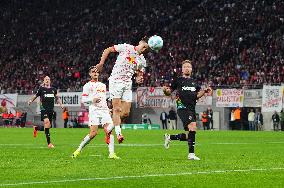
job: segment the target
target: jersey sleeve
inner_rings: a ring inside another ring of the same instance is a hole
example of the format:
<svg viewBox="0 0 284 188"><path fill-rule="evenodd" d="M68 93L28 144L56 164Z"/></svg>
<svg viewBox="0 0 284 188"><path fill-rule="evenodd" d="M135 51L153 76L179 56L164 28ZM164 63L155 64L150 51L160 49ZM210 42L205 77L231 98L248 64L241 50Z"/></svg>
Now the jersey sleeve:
<svg viewBox="0 0 284 188"><path fill-rule="evenodd" d="M42 87L39 87L38 91L37 89L35 96L36 94L36 98L37 97L41 96L42 92Z"/></svg>
<svg viewBox="0 0 284 188"><path fill-rule="evenodd" d="M117 52L120 52L118 53L125 51L127 47L127 45L125 44L116 44L118 45L113 45L113 49Z"/></svg>
<svg viewBox="0 0 284 188"><path fill-rule="evenodd" d="M178 78L174 77L176 78L173 78L173 80L170 86L171 90L173 91L177 89L178 85Z"/></svg>
<svg viewBox="0 0 284 188"><path fill-rule="evenodd" d="M198 83L196 86L196 90L197 94L201 89L201 87Z"/></svg>
<svg viewBox="0 0 284 188"><path fill-rule="evenodd" d="M57 90L58 89L54 88L54 95L57 96L58 92L57 94Z"/></svg>
<svg viewBox="0 0 284 188"><path fill-rule="evenodd" d="M89 94L89 88L88 84L86 84L83 86L82 101L83 104L88 106L92 104L92 99L90 95L89 96L90 92Z"/></svg>

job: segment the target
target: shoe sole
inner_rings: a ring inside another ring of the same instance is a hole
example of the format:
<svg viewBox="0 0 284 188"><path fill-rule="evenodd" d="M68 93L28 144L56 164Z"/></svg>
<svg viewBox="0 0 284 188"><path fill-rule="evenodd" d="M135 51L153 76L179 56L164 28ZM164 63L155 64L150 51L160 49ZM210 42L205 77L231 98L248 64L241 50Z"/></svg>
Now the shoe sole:
<svg viewBox="0 0 284 188"><path fill-rule="evenodd" d="M188 158L188 160L195 160L199 161L200 159Z"/></svg>

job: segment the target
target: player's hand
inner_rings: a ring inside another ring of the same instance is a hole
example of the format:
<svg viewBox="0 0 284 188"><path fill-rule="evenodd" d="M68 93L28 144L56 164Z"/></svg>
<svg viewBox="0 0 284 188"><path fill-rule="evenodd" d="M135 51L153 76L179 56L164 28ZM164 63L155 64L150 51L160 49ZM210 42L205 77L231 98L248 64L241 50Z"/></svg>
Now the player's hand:
<svg viewBox="0 0 284 188"><path fill-rule="evenodd" d="M143 83L144 81L144 80L143 76L137 76L136 79L136 83L139 84Z"/></svg>
<svg viewBox="0 0 284 188"><path fill-rule="evenodd" d="M96 65L96 69L100 72L103 68L103 64L101 63L100 63Z"/></svg>
<svg viewBox="0 0 284 188"><path fill-rule="evenodd" d="M169 87L165 86L163 86L163 91L166 96L170 96L171 94L171 89Z"/></svg>
<svg viewBox="0 0 284 188"><path fill-rule="evenodd" d="M96 103L98 103L102 100L98 98L94 98L93 101L94 105Z"/></svg>
<svg viewBox="0 0 284 188"><path fill-rule="evenodd" d="M207 93L211 95L213 90L212 89L211 87L207 87L205 90L205 93Z"/></svg>

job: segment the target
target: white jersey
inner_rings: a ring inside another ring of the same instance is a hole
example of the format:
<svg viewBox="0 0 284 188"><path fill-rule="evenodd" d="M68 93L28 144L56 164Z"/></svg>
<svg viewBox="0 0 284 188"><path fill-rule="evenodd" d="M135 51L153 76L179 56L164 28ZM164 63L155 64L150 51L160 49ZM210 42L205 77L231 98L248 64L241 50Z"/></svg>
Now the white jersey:
<svg viewBox="0 0 284 188"><path fill-rule="evenodd" d="M139 55L137 51L135 46L127 44L117 44L119 45L114 45L113 47L115 51L119 52L119 54L115 63L114 67L113 67L111 75L109 79L110 81L131 82L132 82L132 77L137 69L144 72L146 65L146 61L143 55Z"/></svg>
<svg viewBox="0 0 284 188"><path fill-rule="evenodd" d="M106 99L106 86L105 84L101 82L90 81L83 86L82 101L85 105L89 106L89 110L109 110ZM93 103L93 99L96 98L100 99L100 102L98 103Z"/></svg>

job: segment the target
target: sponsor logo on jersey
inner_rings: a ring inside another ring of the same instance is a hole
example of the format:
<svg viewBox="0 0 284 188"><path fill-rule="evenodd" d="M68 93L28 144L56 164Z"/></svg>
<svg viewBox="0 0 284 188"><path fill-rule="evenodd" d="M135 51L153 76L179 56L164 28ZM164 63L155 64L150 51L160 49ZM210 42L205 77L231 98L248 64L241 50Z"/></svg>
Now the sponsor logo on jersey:
<svg viewBox="0 0 284 188"><path fill-rule="evenodd" d="M97 89L96 92L99 93L105 93L107 91L104 89Z"/></svg>
<svg viewBox="0 0 284 188"><path fill-rule="evenodd" d="M126 57L126 58L130 64L136 65L137 63L135 57Z"/></svg>
<svg viewBox="0 0 284 188"><path fill-rule="evenodd" d="M184 90L189 91L196 91L196 88L194 87L183 86L182 88L183 92Z"/></svg>
<svg viewBox="0 0 284 188"><path fill-rule="evenodd" d="M54 94L44 94L44 97L54 97Z"/></svg>

